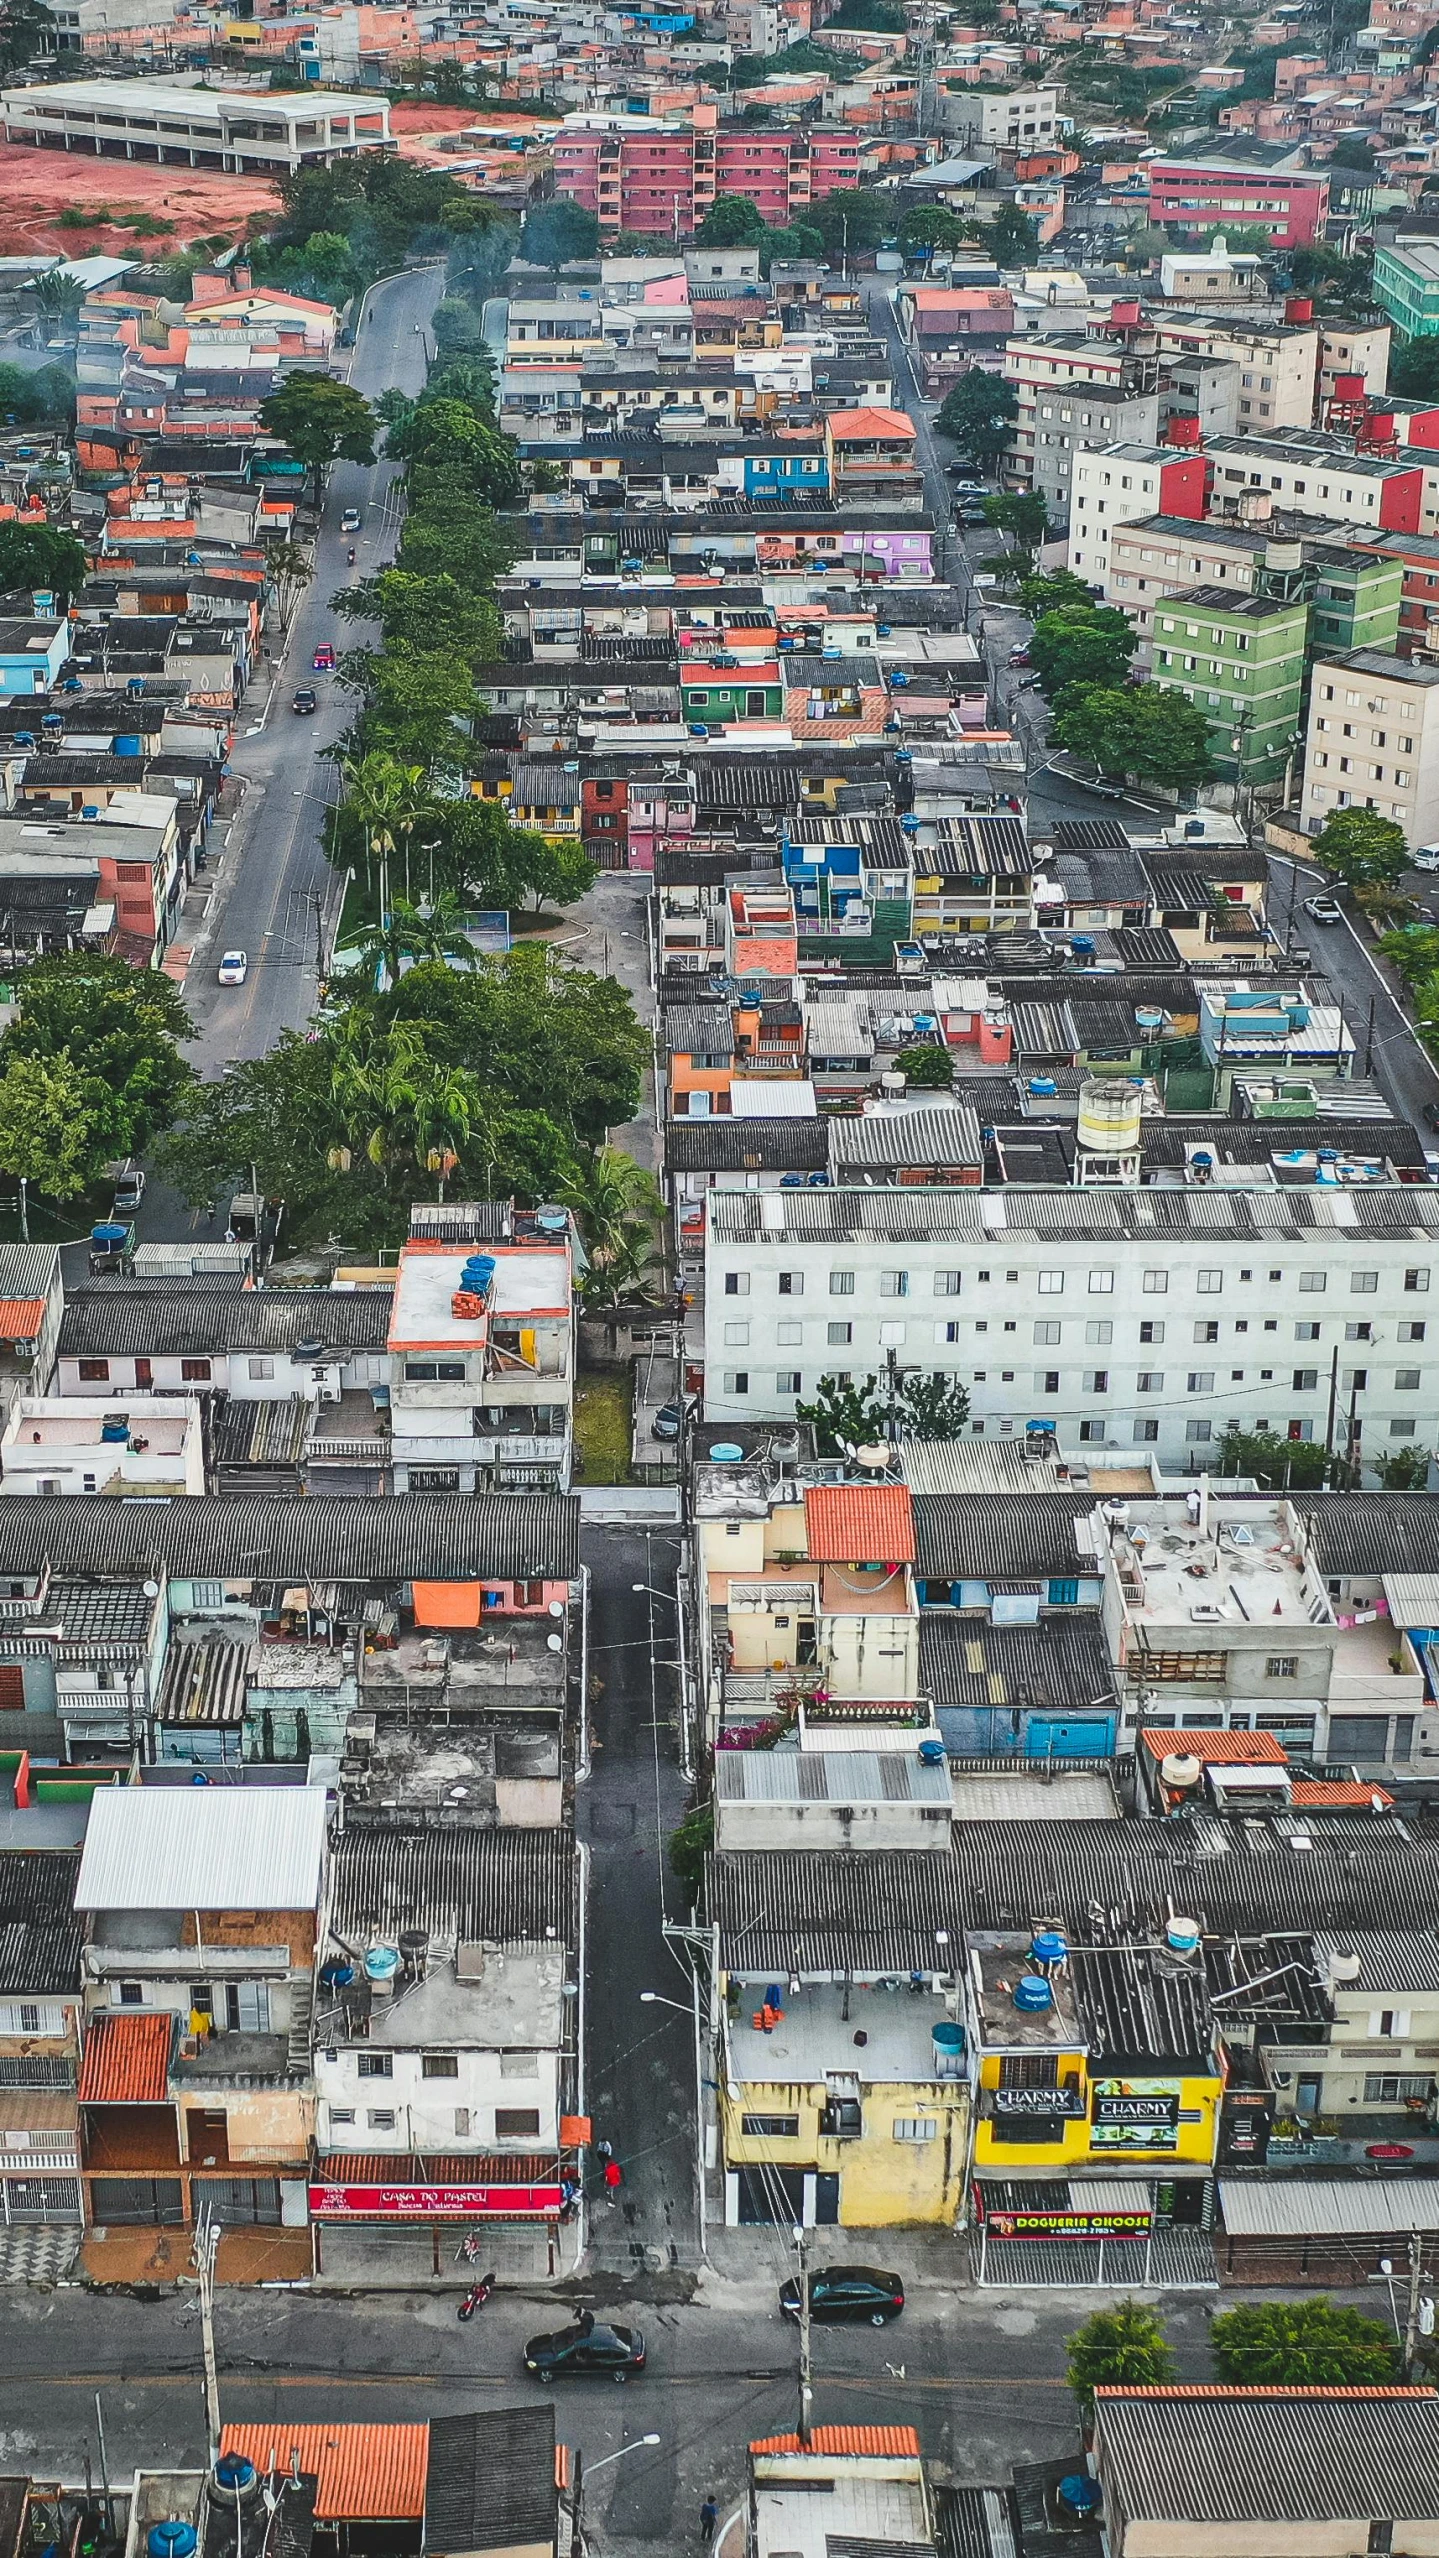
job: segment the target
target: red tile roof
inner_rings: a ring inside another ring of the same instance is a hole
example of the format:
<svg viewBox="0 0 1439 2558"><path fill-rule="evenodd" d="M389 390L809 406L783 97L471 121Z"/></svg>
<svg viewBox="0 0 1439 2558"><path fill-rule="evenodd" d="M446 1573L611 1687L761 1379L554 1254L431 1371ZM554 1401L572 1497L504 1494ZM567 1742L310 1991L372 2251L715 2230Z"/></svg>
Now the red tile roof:
<svg viewBox="0 0 1439 2558"><path fill-rule="evenodd" d="M44 1301L18 1301L0 1300L0 1340L29 1340L38 1336L44 1318Z"/></svg>
<svg viewBox="0 0 1439 2558"><path fill-rule="evenodd" d="M1328 1780L1295 1778L1290 1786L1292 1808L1365 1809L1377 1808L1388 1810L1396 1799L1381 1787L1356 1780Z"/></svg>
<svg viewBox="0 0 1439 2558"><path fill-rule="evenodd" d="M907 413L880 407L863 407L831 414L826 423L831 440L842 442L868 440L881 436L913 440L917 434L914 423Z"/></svg>
<svg viewBox="0 0 1439 2558"><path fill-rule="evenodd" d="M220 2450L245 2455L263 2472L288 2473L297 2454L301 2473L317 2480L316 2521L421 2521L424 2514L429 2445L429 2423L396 2424L320 2423L293 2425L266 2421L224 2425Z"/></svg>
<svg viewBox="0 0 1439 2558"><path fill-rule="evenodd" d="M823 2425L812 2427L809 2445L802 2444L797 2435L789 2434L752 2441L749 2446L751 2454L800 2453L878 2457L919 2457L921 2448L917 2430L905 2425Z"/></svg>
<svg viewBox="0 0 1439 2558"><path fill-rule="evenodd" d="M1139 1735L1145 1748L1156 1761L1169 1756L1191 1756L1206 1764L1287 1764L1287 1752L1273 1733L1215 1729L1145 1730ZM1142 1666L1143 1653L1131 1657L1131 1670L1137 1661Z"/></svg>
<svg viewBox="0 0 1439 2558"><path fill-rule="evenodd" d="M175 2017L171 2012L104 2014L87 2029L78 2087L79 2101L93 2103L165 2103L168 2099L168 2068Z"/></svg>
<svg viewBox="0 0 1439 2558"><path fill-rule="evenodd" d="M805 1491L805 1512L808 1553L810 1560L841 1563L914 1562L916 1553L911 1495L907 1485L886 1483L825 1486Z"/></svg>

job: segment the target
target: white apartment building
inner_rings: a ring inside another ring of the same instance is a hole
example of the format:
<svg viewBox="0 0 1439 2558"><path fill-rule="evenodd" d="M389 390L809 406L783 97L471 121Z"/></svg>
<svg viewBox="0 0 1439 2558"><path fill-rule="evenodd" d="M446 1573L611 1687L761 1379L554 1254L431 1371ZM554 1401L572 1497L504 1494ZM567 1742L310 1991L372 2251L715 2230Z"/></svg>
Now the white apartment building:
<svg viewBox="0 0 1439 2558"><path fill-rule="evenodd" d="M1439 465L1415 450L1393 460L1355 453L1336 438L1321 432L1303 432L1290 437L1263 435L1212 438L1207 448L1214 472L1209 505L1215 514L1240 513L1249 493L1268 492L1274 506L1361 528L1431 533L1439 529Z"/></svg>
<svg viewBox="0 0 1439 2558"><path fill-rule="evenodd" d="M1263 524L1199 522L1155 516L1113 528L1104 601L1124 611L1140 635L1142 664L1153 632L1155 606L1161 598L1210 587L1230 587L1237 597L1253 593L1256 566L1262 563L1271 533Z"/></svg>
<svg viewBox="0 0 1439 2558"><path fill-rule="evenodd" d="M1320 1442L1348 1429L1351 1406L1361 1456L1432 1444L1439 1401L1439 1315L1427 1306L1439 1239L1439 1193L1398 1185L1360 1189L1005 1190L917 1188L711 1193L705 1204L705 1419L711 1422L787 1414L827 1376L884 1378L888 1360L960 1380L970 1393L972 1433L1021 1437L1036 1418L1069 1446L1151 1451L1166 1470L1196 1472L1213 1462L1227 1423Z"/></svg>
<svg viewBox="0 0 1439 2558"><path fill-rule="evenodd" d="M1318 380L1319 419L1322 424L1326 404L1333 395L1339 375L1360 374L1367 394L1382 395L1387 388L1392 332L1389 322L1367 325L1346 325L1324 329L1321 334ZM1404 427L1400 425L1401 440L1405 440Z"/></svg>
<svg viewBox="0 0 1439 2558"><path fill-rule="evenodd" d="M1107 384L1090 384L1077 389L1042 389L1035 398L1033 456L1029 485L1046 497L1052 524L1062 525L1069 516L1075 456L1122 442L1153 445L1159 433L1159 396L1157 391L1132 392Z"/></svg>
<svg viewBox="0 0 1439 2558"><path fill-rule="evenodd" d="M1056 87L1043 86L997 93L979 88L952 90L945 95L945 130L987 150L1026 150L1040 148L1053 142L1060 123L1060 90Z"/></svg>
<svg viewBox="0 0 1439 2558"><path fill-rule="evenodd" d="M401 1250L389 1334L393 1488L396 1493L567 1486L569 1478L574 1374L574 1298L569 1226L565 1211L554 1211L554 1238L541 1243L495 1244L468 1251L430 1239L410 1242ZM490 1277L482 1295L466 1276L478 1259L489 1265Z"/></svg>
<svg viewBox="0 0 1439 2558"><path fill-rule="evenodd" d="M389 106L383 97L316 91L299 93L203 90L179 79L77 81L0 91L0 120L7 140L48 147L221 168L238 173L253 170L292 173L303 166L390 145Z"/></svg>
<svg viewBox="0 0 1439 2558"><path fill-rule="evenodd" d="M1403 659L1379 651L1358 650L1316 661L1312 673L1301 810L1304 830L1315 833L1330 813L1348 807L1368 808L1402 826L1411 850L1439 839L1439 665L1423 658Z"/></svg>
<svg viewBox="0 0 1439 2558"><path fill-rule="evenodd" d="M1251 426L1258 431L1308 427L1314 419L1316 381L1322 334L1315 323L1293 326L1243 318L1232 313L1188 312L1157 309L1149 314L1162 356L1176 353L1205 354L1232 359L1240 366L1239 409L1241 428Z"/></svg>
<svg viewBox="0 0 1439 2558"><path fill-rule="evenodd" d="M1006 340L1003 367L1004 377L1014 385L1019 405L1003 469L1027 485L1031 477L1035 442L1037 401L1042 394L1095 386L1116 394L1136 384L1136 368L1121 341L1104 339L1072 328L1050 337L1018 335Z"/></svg>
<svg viewBox="0 0 1439 2558"><path fill-rule="evenodd" d="M1164 474L1176 465L1196 459L1170 447L1134 443L1075 453L1073 460L1068 559L1069 570L1096 587L1107 587L1110 570L1110 546L1114 528L1165 511Z"/></svg>

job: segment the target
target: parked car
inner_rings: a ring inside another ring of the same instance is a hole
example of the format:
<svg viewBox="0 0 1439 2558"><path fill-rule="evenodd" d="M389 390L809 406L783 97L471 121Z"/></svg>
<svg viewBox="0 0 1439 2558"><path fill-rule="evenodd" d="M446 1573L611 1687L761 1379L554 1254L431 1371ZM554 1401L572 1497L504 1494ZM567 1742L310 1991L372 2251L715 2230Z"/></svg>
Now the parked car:
<svg viewBox="0 0 1439 2558"><path fill-rule="evenodd" d="M139 1209L146 1185L146 1174L140 1166L128 1158L116 1170L113 1206L117 1218L129 1218Z"/></svg>
<svg viewBox="0 0 1439 2558"><path fill-rule="evenodd" d="M1426 1103L1423 1107L1421 1116L1425 1124L1433 1129L1439 1130L1439 1101Z"/></svg>
<svg viewBox="0 0 1439 2558"><path fill-rule="evenodd" d="M672 1400L659 1408L654 1415L650 1427L652 1436L658 1440L667 1441L677 1441L682 1433L684 1413L684 1406L677 1400Z"/></svg>
<svg viewBox="0 0 1439 2558"><path fill-rule="evenodd" d="M318 697L313 686L298 686L292 697L292 713L303 716L314 715L317 709Z"/></svg>
<svg viewBox="0 0 1439 2558"><path fill-rule="evenodd" d="M906 2299L901 2278L891 2273L860 2265L840 2265L812 2270L809 2276L810 2317L815 2321L829 2323L865 2321L881 2327L902 2313ZM782 2315L797 2320L800 2312L799 2276L791 2276L780 2288L779 2304Z"/></svg>
<svg viewBox="0 0 1439 2558"><path fill-rule="evenodd" d="M335 647L329 643L322 643L314 651L312 661L312 672L329 672L334 670L337 661Z"/></svg>
<svg viewBox="0 0 1439 2558"><path fill-rule="evenodd" d="M237 949L224 952L217 970L217 982L223 986L241 986L245 984L248 972L248 959L245 951Z"/></svg>
<svg viewBox="0 0 1439 2558"><path fill-rule="evenodd" d="M1342 920L1342 910L1334 898L1326 894L1318 894L1304 901L1303 911L1313 920L1322 925L1338 925Z"/></svg>
<svg viewBox="0 0 1439 2558"><path fill-rule="evenodd" d="M1428 873L1439 873L1439 844L1422 846L1411 855L1411 865L1414 869Z"/></svg>
<svg viewBox="0 0 1439 2558"><path fill-rule="evenodd" d="M1009 668L1029 668L1032 662L1028 647L1022 644L1011 649L1008 658Z"/></svg>
<svg viewBox="0 0 1439 2558"><path fill-rule="evenodd" d="M573 2326L528 2340L524 2350L525 2369L544 2384L552 2384L558 2377L601 2376L622 2384L646 2368L646 2344L641 2330L599 2322L588 2310L581 2312Z"/></svg>
<svg viewBox="0 0 1439 2558"><path fill-rule="evenodd" d="M361 525L361 515L358 509L352 506L344 509L341 520L341 531L346 534L358 531Z"/></svg>

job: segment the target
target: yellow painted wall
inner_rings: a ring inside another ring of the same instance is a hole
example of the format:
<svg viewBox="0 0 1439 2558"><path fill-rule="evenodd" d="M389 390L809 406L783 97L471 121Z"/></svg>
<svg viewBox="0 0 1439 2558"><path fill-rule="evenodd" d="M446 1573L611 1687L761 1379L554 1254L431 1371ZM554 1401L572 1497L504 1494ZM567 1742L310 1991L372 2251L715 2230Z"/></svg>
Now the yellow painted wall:
<svg viewBox="0 0 1439 2558"><path fill-rule="evenodd" d="M862 2100L863 2135L856 2141L822 2136L818 2124L824 2093L808 2081L797 2084L745 2085L741 2099L720 2096L726 2166L731 2168L765 2165L840 2174L840 2225L859 2228L953 2223L963 2202L968 2138L968 2089L953 2082L866 2085ZM793 2139L747 2136L740 2129L744 2115L798 2114L800 2131ZM935 2138L922 2142L894 2139L893 2122L927 2114L939 2123Z"/></svg>
<svg viewBox="0 0 1439 2558"><path fill-rule="evenodd" d="M1218 2074L1178 2077L1156 2073L1153 2079L1134 2078L1116 2082L1123 2087L1139 2089L1179 2088L1179 2119L1173 2138L1146 2146L1137 2129L1132 2139L1119 2140L1100 2137L1106 2127L1095 2122L1094 2084L1082 2055L1060 2056L1060 2081L1077 2077L1086 2101L1086 2114L1064 2121L1062 2140L1052 2143L997 2141L993 2121L982 2115L975 2124L974 2165L1021 2177L1029 2167L1100 2168L1119 2169L1131 2161L1152 2170L1170 2164L1212 2164L1215 2156L1223 2083ZM998 2088L1000 2073L999 2055L985 2055L980 2062L980 2090ZM1107 2073L1099 2072L1096 2081L1101 2088L1107 2084Z"/></svg>

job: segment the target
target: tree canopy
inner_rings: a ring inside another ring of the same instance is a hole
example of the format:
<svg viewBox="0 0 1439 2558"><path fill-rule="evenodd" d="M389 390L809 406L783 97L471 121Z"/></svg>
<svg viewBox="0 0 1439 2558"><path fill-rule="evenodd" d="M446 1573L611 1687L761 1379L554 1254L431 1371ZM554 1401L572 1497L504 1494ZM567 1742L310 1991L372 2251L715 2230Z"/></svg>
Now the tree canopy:
<svg viewBox="0 0 1439 2558"><path fill-rule="evenodd" d="M1066 2374L1087 2419L1092 2412L1094 2388L1104 2385L1156 2386L1172 2378L1174 2363L1158 2317L1150 2307L1132 2299L1124 2299L1091 2315L1069 2338L1066 2356Z"/></svg>
<svg viewBox="0 0 1439 2558"><path fill-rule="evenodd" d="M1371 810L1352 808L1332 812L1313 839L1313 850L1318 860L1349 890L1392 886L1409 865L1408 843L1402 827Z"/></svg>
<svg viewBox="0 0 1439 2558"><path fill-rule="evenodd" d="M566 264L595 259L600 248L600 227L597 215L564 196L534 206L525 216L519 243L520 255L530 263L542 266L557 274Z"/></svg>
<svg viewBox="0 0 1439 2558"><path fill-rule="evenodd" d="M341 458L361 463L373 462L376 420L367 402L351 386L330 375L296 372L262 402L258 419L263 430L283 442L295 460L317 475Z"/></svg>
<svg viewBox="0 0 1439 2558"><path fill-rule="evenodd" d="M976 368L968 369L947 393L935 423L939 432L954 439L964 454L980 464L992 462L1006 449L1018 411L1018 391L1012 383Z"/></svg>
<svg viewBox="0 0 1439 2558"><path fill-rule="evenodd" d="M1052 732L1057 742L1096 766L1106 776L1127 776L1177 790L1189 788L1212 775L1213 763L1205 715L1176 690L1154 686L1135 689L1074 682L1055 709Z"/></svg>
<svg viewBox="0 0 1439 2558"><path fill-rule="evenodd" d="M105 1161L141 1151L172 1122L194 1080L178 1044L193 1035L193 1026L175 984L158 971L138 970L116 956L61 951L36 961L20 980L18 1014L0 1041L0 1164L56 1198L71 1197L97 1182Z"/></svg>
<svg viewBox="0 0 1439 2558"><path fill-rule="evenodd" d="M1232 1427L1225 1430L1220 1442L1218 1463L1221 1474L1253 1477L1262 1489L1315 1489L1323 1487L1330 1465L1329 1453L1323 1442L1293 1440L1269 1430L1244 1430Z"/></svg>
<svg viewBox="0 0 1439 2558"><path fill-rule="evenodd" d="M1030 657L1046 696L1053 702L1072 683L1113 688L1123 684L1138 638L1126 615L1115 608L1068 604L1043 613L1036 622L1029 646Z"/></svg>
<svg viewBox="0 0 1439 2558"><path fill-rule="evenodd" d="M1298 2387L1378 2386L1398 2378L1400 2358L1390 2329L1357 2309L1321 2295L1295 2302L1246 2303L1212 2318L1210 2338L1216 2369L1222 2381L1243 2386Z"/></svg>
<svg viewBox="0 0 1439 2558"><path fill-rule="evenodd" d="M0 523L0 591L25 588L51 590L67 602L82 586L88 569L83 545L74 534L47 523L16 519Z"/></svg>

